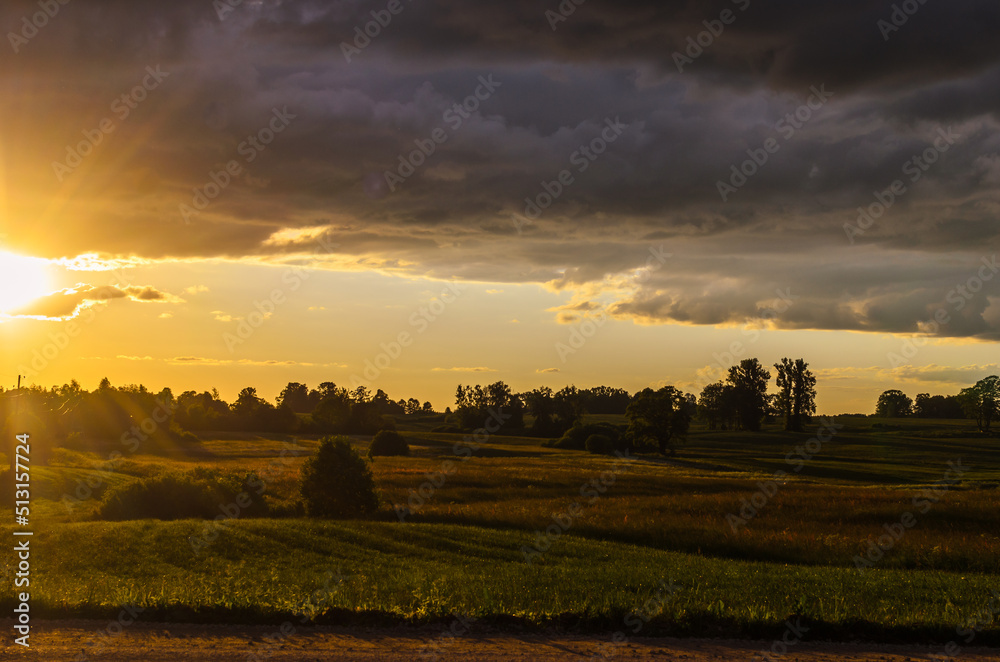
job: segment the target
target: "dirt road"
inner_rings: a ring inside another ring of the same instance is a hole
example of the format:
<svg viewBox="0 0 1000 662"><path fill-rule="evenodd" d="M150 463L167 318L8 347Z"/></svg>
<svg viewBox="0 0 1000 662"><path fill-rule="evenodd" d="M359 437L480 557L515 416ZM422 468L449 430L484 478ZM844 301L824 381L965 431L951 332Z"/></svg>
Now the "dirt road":
<svg viewBox="0 0 1000 662"><path fill-rule="evenodd" d="M242 661L304 662L337 660L367 662L407 662L423 660L445 662L552 662L592 660L682 660L689 662L761 659L759 654L772 646L770 642L682 639L654 639L637 637L612 645L612 635L592 636L496 633L471 631L456 637L445 636L443 627L372 629L324 627L291 629L287 623L284 636L279 627L184 625L138 623L126 626L114 637L97 637L97 632L107 632L109 622L89 621L37 621L30 637L29 650L13 643L13 620L0 620L0 660L43 660L50 662L80 660L138 662ZM926 660L929 654L943 654L944 647L814 643L802 642L789 647L781 662L873 661L894 662ZM963 648L960 652L961 662L984 662L1000 659L1000 650Z"/></svg>

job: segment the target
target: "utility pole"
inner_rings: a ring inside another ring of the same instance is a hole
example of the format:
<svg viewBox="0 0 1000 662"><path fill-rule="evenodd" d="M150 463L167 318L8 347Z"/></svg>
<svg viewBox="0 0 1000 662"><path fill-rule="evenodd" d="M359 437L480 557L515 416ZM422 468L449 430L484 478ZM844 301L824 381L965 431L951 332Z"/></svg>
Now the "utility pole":
<svg viewBox="0 0 1000 662"><path fill-rule="evenodd" d="M23 395L21 392L21 380L22 376L18 373L17 390L16 396L17 398L17 414L20 414L22 410L22 401Z"/></svg>

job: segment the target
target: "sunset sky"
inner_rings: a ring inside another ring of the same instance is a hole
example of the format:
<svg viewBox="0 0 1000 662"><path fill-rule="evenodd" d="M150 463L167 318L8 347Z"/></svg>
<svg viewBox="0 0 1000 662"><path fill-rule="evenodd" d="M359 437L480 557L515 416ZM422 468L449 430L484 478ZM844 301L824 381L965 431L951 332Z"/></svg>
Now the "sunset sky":
<svg viewBox="0 0 1000 662"><path fill-rule="evenodd" d="M5 2L0 13L0 267L0 385L10 388L21 374L46 387L76 379L91 389L102 379L181 391L218 389L227 400L248 384L270 399L289 381L383 388L394 399L413 397L452 407L455 384L506 381L514 388L673 385L695 393L741 358L756 356L768 367L784 356L806 358L817 376L819 413L871 412L882 389L950 394L1000 370L1000 280L996 258L1000 228L1000 5L994 2L904 3L913 15L878 1L549 2L368 1L364 2L188 1L145 3L77 0L43 13L38 2Z"/></svg>

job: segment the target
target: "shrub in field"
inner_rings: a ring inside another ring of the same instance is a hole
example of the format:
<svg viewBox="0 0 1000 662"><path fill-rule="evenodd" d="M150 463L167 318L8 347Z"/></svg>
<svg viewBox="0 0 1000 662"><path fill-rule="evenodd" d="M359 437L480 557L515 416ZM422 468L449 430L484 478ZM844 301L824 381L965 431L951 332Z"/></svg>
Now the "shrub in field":
<svg viewBox="0 0 1000 662"><path fill-rule="evenodd" d="M394 430L381 430L374 437L370 445L368 452L368 457L383 456L408 456L410 453L410 449L404 437Z"/></svg>
<svg viewBox="0 0 1000 662"><path fill-rule="evenodd" d="M301 492L305 502L306 513L311 517L332 518L350 518L367 516L377 510L379 502L371 469L367 461L351 447L346 437L326 437L321 440L317 454L306 461L302 470Z"/></svg>
<svg viewBox="0 0 1000 662"><path fill-rule="evenodd" d="M164 520L213 517L219 504L209 483L182 474L168 473L114 487L105 492L98 513L99 518L110 520L120 520L154 518Z"/></svg>
<svg viewBox="0 0 1000 662"><path fill-rule="evenodd" d="M267 514L267 505L262 497L264 484L254 472L241 475L222 475L217 471L200 468L190 473L164 473L109 488L104 492L97 514L99 518L108 520L153 519L167 520L193 518L211 519L223 513L223 507L235 508L233 504L239 505L237 511L240 517L259 517Z"/></svg>
<svg viewBox="0 0 1000 662"><path fill-rule="evenodd" d="M578 423L564 433L562 437L551 442L546 442L542 445L557 448L579 450L587 450L586 443L591 436L598 435L610 438L617 449L621 435L620 429L615 426L607 423L596 423L586 424Z"/></svg>
<svg viewBox="0 0 1000 662"><path fill-rule="evenodd" d="M609 455L613 454L616 449L615 442L608 436L599 434L595 434L588 437L585 442L585 448L589 453Z"/></svg>

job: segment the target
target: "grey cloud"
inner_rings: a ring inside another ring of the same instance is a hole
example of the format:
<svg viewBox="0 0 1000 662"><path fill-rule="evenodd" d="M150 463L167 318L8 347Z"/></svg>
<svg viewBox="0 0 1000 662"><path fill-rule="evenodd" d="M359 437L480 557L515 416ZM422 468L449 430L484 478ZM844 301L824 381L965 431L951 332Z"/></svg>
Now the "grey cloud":
<svg viewBox="0 0 1000 662"><path fill-rule="evenodd" d="M742 12L732 1L584 3L553 32L543 14L559 3L524 1L475 5L448 0L411 4L349 65L339 47L376 7L364 2L244 2L220 21L209 1L170 3L71 2L16 56L6 53L0 101L7 124L5 152L19 167L5 172L10 212L9 242L27 252L57 257L93 252L149 257L287 259L304 251L318 267L346 259L426 276L500 282L532 282L572 290L643 266L649 246L664 244L679 257L608 304L616 314L648 321L719 325L755 316L776 288L794 283L803 297L776 322L787 327L910 332L941 304L960 272L998 239L1000 140L996 115L1000 6L987 2L927 3L886 41L876 24L892 12L892 2L753 2ZM955 125L964 137L851 246L843 228L897 177L905 160L929 147L938 124ZM172 73L61 183L51 165L110 113L110 103L156 63ZM444 112L473 92L479 76L493 74L502 84L396 191L389 194L383 175L445 123ZM989 338L997 334L992 282L955 314L944 334ZM671 55L728 7L738 18L683 74L677 74ZM781 148L724 204L715 184L775 135ZM574 169L569 155L598 135L608 117L619 117L630 128L582 173ZM510 218L568 168L575 181L520 235ZM811 86L825 84L835 96L787 140L775 125L804 102ZM191 224L184 223L178 210L234 159L241 169ZM275 108L287 108L298 117L250 162L238 145L263 128ZM268 242L280 229L326 227L333 254L306 241ZM38 303L62 315L89 300L79 292ZM0 8L0 24L13 26L36 4L18 1Z"/></svg>

